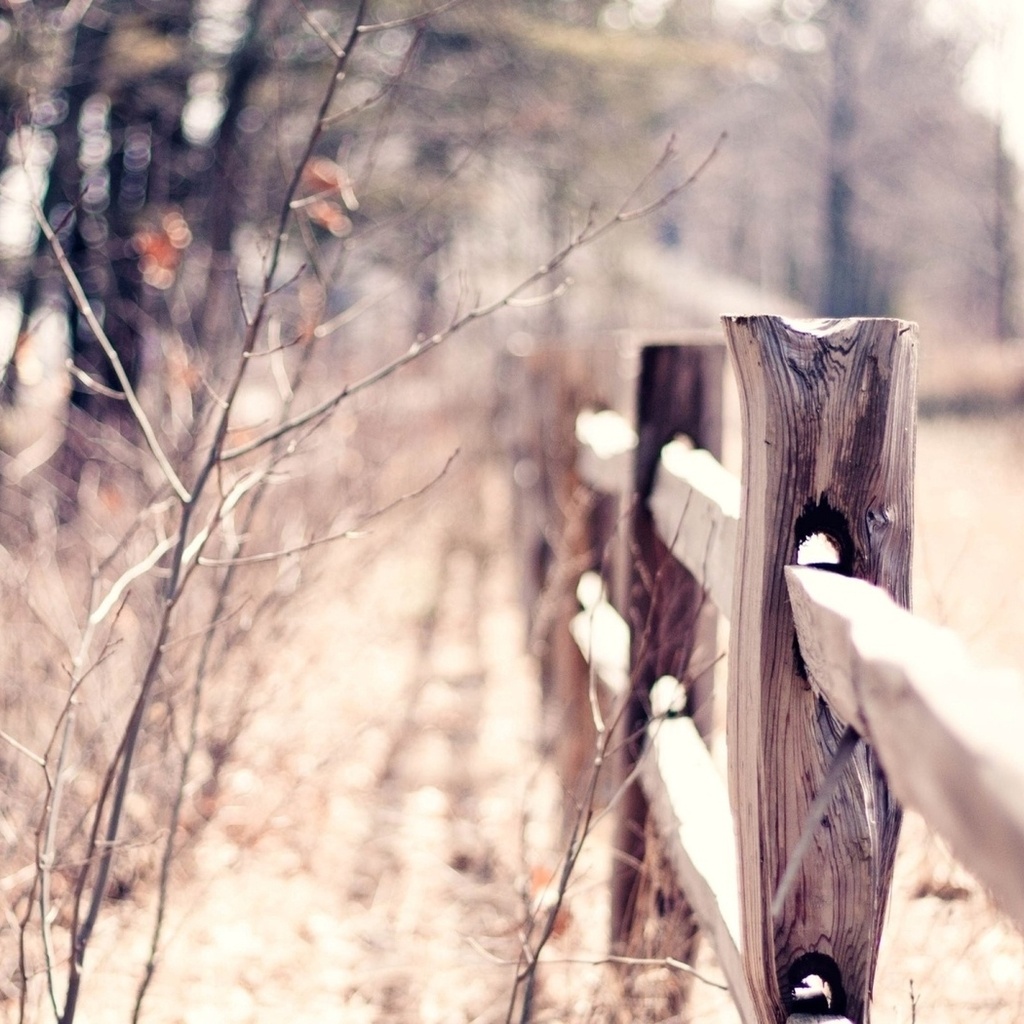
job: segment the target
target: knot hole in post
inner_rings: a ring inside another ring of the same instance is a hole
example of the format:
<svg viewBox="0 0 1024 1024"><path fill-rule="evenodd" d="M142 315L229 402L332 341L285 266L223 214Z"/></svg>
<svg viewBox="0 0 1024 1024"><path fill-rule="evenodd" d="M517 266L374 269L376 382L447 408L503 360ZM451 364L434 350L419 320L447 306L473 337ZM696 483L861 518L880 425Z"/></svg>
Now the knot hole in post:
<svg viewBox="0 0 1024 1024"><path fill-rule="evenodd" d="M818 502L808 502L796 521L794 533L796 564L824 569L846 576L853 576L854 546L846 517L830 505L827 496L823 495Z"/></svg>
<svg viewBox="0 0 1024 1024"><path fill-rule="evenodd" d="M826 495L822 495L817 502L809 501L796 521L794 529L795 564L825 570L849 577L853 575L854 545L846 517L838 510L831 506ZM794 632L793 642L795 670L802 679L807 679L806 667Z"/></svg>
<svg viewBox="0 0 1024 1024"><path fill-rule="evenodd" d="M799 957L788 970L785 1003L787 1013L813 1014L842 1016L846 1009L846 995L838 965L829 955L811 951Z"/></svg>

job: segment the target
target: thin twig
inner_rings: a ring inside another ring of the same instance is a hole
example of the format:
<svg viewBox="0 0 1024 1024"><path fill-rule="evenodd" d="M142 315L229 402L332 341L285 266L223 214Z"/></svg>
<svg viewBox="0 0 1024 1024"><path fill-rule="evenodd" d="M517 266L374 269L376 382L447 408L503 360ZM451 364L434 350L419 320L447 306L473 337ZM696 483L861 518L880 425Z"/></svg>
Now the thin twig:
<svg viewBox="0 0 1024 1024"><path fill-rule="evenodd" d="M594 828L597 791L606 762L611 734L609 730L598 734L593 761L587 785L565 854L552 901L546 905L540 933L532 945L530 941L536 922L535 914L529 916L520 949L519 967L513 986L506 1023L511 1024L517 994L521 988L523 993L520 1018L522 1024L530 1020L538 965L540 955L554 933L558 917L564 902L570 881L588 838ZM623 700L619 714L626 708Z"/></svg>
<svg viewBox="0 0 1024 1024"><path fill-rule="evenodd" d="M806 815L800 836L789 856L782 878L779 883L771 904L771 915L776 922L780 921L788 897L795 883L805 858L834 797L840 781L860 741L861 737L852 726L846 726L824 777Z"/></svg>
<svg viewBox="0 0 1024 1024"><path fill-rule="evenodd" d="M363 517L357 525L341 531L334 532L282 550L258 553L251 555L219 559L202 556L198 560L200 565L207 567L241 566L276 561L299 554L320 546L344 539L354 539L364 535L364 527L369 523L386 514L402 504L420 497L433 487L446 475L460 452L457 448L448 458L443 468L426 483L414 490L401 495L389 503Z"/></svg>
<svg viewBox="0 0 1024 1024"><path fill-rule="evenodd" d="M105 598L94 608L89 618L90 624L97 625L104 619L119 600L131 582L148 572L177 542L177 537L172 536L162 540L153 547L147 556L124 572L112 585Z"/></svg>
<svg viewBox="0 0 1024 1024"><path fill-rule="evenodd" d="M249 473L238 480L210 514L207 524L197 532L190 542L184 549L181 556L181 566L186 567L199 562L202 551L212 535L215 528L231 514L243 497L267 478L270 470L265 468ZM178 591L179 593L183 584L179 584Z"/></svg>
<svg viewBox="0 0 1024 1024"><path fill-rule="evenodd" d="M292 4L300 13L304 21L328 48L336 60L344 59L344 52L329 33L319 22L300 0L291 0Z"/></svg>
<svg viewBox="0 0 1024 1024"><path fill-rule="evenodd" d="M219 613L201 628L178 635L164 644L164 652L180 646L190 644L199 639L204 639L215 633L221 627L238 618L244 608L251 603L251 596L245 595L231 611Z"/></svg>
<svg viewBox="0 0 1024 1024"><path fill-rule="evenodd" d="M538 296L527 298L513 299L508 304L510 308L533 308L547 304L560 298L569 290L573 283L572 278L567 278L548 293Z"/></svg>
<svg viewBox="0 0 1024 1024"><path fill-rule="evenodd" d="M36 754L18 741L4 730L0 729L0 739L2 739L17 751L31 760L38 766L45 768L46 763L44 758Z"/></svg>
<svg viewBox="0 0 1024 1024"><path fill-rule="evenodd" d="M727 992L730 988L726 982L706 976L690 964L669 956L661 958L637 957L609 954L580 954L572 957L558 956L538 956L537 963L547 966L569 965L592 966L600 966L609 964L644 967L663 967L689 974L699 981L711 987ZM507 958L498 956L485 948L475 939L468 937L467 942L478 953L496 966L514 966L515 962Z"/></svg>
<svg viewBox="0 0 1024 1024"><path fill-rule="evenodd" d="M446 0L448 1L420 14L385 22L361 25L359 29L359 34L367 34L391 30L408 26L421 24L439 15L464 4L469 0Z"/></svg>
<svg viewBox="0 0 1024 1024"><path fill-rule="evenodd" d="M372 293L364 296L338 314L314 328L312 337L319 339L326 337L355 320L369 309L393 295L402 288L398 283L391 288L380 293Z"/></svg>
<svg viewBox="0 0 1024 1024"><path fill-rule="evenodd" d="M63 789L62 780L63 772L59 769L49 800L46 836L43 848L37 859L39 887L40 930L42 939L48 994L55 1017L59 1015L54 970L55 958L50 917L52 871L56 856L56 839ZM73 718L70 714L66 720L58 762L59 766L66 763L72 732Z"/></svg>
<svg viewBox="0 0 1024 1024"><path fill-rule="evenodd" d="M69 374L90 391L94 393L113 400L126 401L126 394L109 387L96 380L85 371L78 367L72 360L65 360L65 367Z"/></svg>

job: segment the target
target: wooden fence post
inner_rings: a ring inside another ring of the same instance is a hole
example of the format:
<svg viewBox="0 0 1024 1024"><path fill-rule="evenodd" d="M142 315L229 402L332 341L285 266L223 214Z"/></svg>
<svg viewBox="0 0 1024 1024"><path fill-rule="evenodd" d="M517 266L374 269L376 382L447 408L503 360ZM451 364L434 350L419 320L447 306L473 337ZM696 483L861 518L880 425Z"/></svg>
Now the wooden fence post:
<svg viewBox="0 0 1024 1024"><path fill-rule="evenodd" d="M539 658L543 717L542 745L553 762L564 789L561 837L567 840L574 828L590 781L596 740L590 697L590 668L570 635L569 623L578 610L576 588L581 572L600 567L606 545L618 522L618 502L590 491L579 478L576 466L575 420L581 408L613 403L622 390L619 350L611 342L592 341L585 345L548 342L506 364L504 385L511 396L506 421L514 462L514 523L524 571L524 601L529 611L530 645Z"/></svg>
<svg viewBox="0 0 1024 1024"><path fill-rule="evenodd" d="M776 920L769 907L844 728L810 687L798 652L783 568L797 561L802 542L817 535L834 548L834 570L882 586L900 605L909 606L915 429L916 325L893 319L794 321L762 315L722 319L739 380L743 421L743 499L731 628L728 733L731 796L737 826L744 960L759 1019L768 1024L805 1008L793 1000L793 989L812 974L831 983L830 1010L861 1024L867 1020L877 951L901 817L869 748L859 745Z"/></svg>
<svg viewBox="0 0 1024 1024"><path fill-rule="evenodd" d="M701 587L658 538L646 500L650 494L662 447L678 435L686 435L697 445L721 457L722 413L722 377L726 350L720 339L697 334L681 343L649 344L641 349L637 383L635 421L638 434L630 501L626 581L617 600L631 629L631 691L618 725L621 761L619 779L629 779L642 752L650 711L650 689L660 676L668 674L692 684L695 667L700 685L691 686L689 709L709 731L711 707L710 664L715 657L715 616L706 614ZM612 949L634 955L688 957L690 950L671 944L693 942L693 925L675 880L657 883L658 891L647 891L652 907L636 905L641 891L652 882L642 872L656 873L660 849L644 849L648 808L639 780L634 779L621 796L612 883Z"/></svg>

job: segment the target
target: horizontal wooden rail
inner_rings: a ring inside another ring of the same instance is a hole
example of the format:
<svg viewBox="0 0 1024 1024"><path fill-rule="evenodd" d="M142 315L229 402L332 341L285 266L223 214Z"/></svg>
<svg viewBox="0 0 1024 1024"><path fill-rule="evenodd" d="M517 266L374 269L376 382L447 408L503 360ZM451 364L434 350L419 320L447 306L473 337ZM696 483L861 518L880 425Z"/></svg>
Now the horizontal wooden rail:
<svg viewBox="0 0 1024 1024"><path fill-rule="evenodd" d="M671 442L662 449L652 492L648 502L659 537L704 588L717 608L728 617L731 607L740 497L740 481L725 469L709 452L694 448L682 439ZM577 468L588 485L604 493L622 496L629 480L637 436L625 419L614 411L584 412L577 419L576 432L580 447Z"/></svg>
<svg viewBox="0 0 1024 1024"><path fill-rule="evenodd" d="M582 477L592 488L611 495L622 495L626 490L631 477L633 456L637 443L637 435L626 419L614 411L606 410L598 412L583 410L577 418L575 431L580 447L577 467Z"/></svg>
<svg viewBox="0 0 1024 1024"><path fill-rule="evenodd" d="M756 1022L739 952L739 907L733 822L725 782L689 716L672 714L672 703L682 695L678 681L663 676L650 695L655 718L648 727L648 748L640 764L640 779L673 868L704 933L711 943L744 1024ZM585 572L576 593L583 609L571 622L572 635L600 681L617 694L627 693L629 677L629 627L606 600L599 575Z"/></svg>
<svg viewBox="0 0 1024 1024"><path fill-rule="evenodd" d="M790 567L785 571L802 655L812 682L829 704L872 745L896 796L907 806L915 808L949 843L955 855L990 890L999 905L1024 928L1024 798L1024 682L1017 673L985 671L971 662L960 639L948 630L931 625L896 605L883 591L864 582L810 568Z"/></svg>
<svg viewBox="0 0 1024 1024"><path fill-rule="evenodd" d="M668 676L657 682L651 696L655 717L648 729L648 749L640 764L641 780L667 854L704 935L710 940L743 1023L757 1021L744 973L740 945L740 915L735 841L732 816L726 786L691 718L684 715L672 716L667 712L680 685Z"/></svg>
<svg viewBox="0 0 1024 1024"><path fill-rule="evenodd" d="M740 483L709 452L689 447L680 441L674 441L663 449L649 505L659 535L675 556L701 584L717 608L728 617L731 611L740 501Z"/></svg>
<svg viewBox="0 0 1024 1024"><path fill-rule="evenodd" d="M570 622L570 632L585 659L599 680L614 694L624 694L629 688L630 633L628 625L608 601L601 578L597 573L587 572L582 575L577 588L577 598L582 609Z"/></svg>

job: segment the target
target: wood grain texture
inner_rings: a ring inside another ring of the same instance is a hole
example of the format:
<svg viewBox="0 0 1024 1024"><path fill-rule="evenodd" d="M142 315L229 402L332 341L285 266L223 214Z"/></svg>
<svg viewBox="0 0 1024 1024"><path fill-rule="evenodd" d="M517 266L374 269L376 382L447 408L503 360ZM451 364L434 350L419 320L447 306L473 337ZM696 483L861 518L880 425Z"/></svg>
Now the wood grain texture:
<svg viewBox="0 0 1024 1024"><path fill-rule="evenodd" d="M1024 760L1024 682L1017 673L987 671L972 663L957 635L908 614L876 587L812 569L795 567L785 570L801 647L811 680L874 747L893 791L904 805L915 808L949 843L955 855L989 889L997 903L1024 929L1024 890L1020 878L1024 855Z"/></svg>
<svg viewBox="0 0 1024 1024"><path fill-rule="evenodd" d="M810 534L825 533L839 549L839 571L883 587L900 605L909 605L915 422L916 325L896 320L789 321L778 317L734 317L722 319L740 386L744 435L741 522L733 603L728 717L731 797L737 821L745 961L759 1017L764 1023L786 1020L790 968L804 953L820 953L835 960L847 995L845 1012L854 1022L865 1022L901 817L871 752L859 748L777 921L769 914L772 897L844 726L810 688L799 659L784 575L785 565L796 562L800 541Z"/></svg>
<svg viewBox="0 0 1024 1024"><path fill-rule="evenodd" d="M645 849L647 802L640 784L628 781L642 756L650 712L650 689L663 674L682 679L688 691L689 709L699 729L710 730L713 698L713 678L706 668L714 663L717 629L699 582L675 560L658 536L647 504L663 447L680 434L716 454L721 454L724 344L701 339L693 343L644 346L640 351L636 379L635 423L638 440L634 453L626 567L619 605L625 609L631 637L631 692L617 725L617 741L621 756L618 778L624 783L615 840L616 856L612 878L611 926L613 950L658 955L657 948L636 949L636 923L644 912L636 906L644 870L652 869L662 858L659 849ZM688 913L682 900L672 902L680 919ZM687 959L692 949L681 949L671 954ZM670 923L679 931L680 920Z"/></svg>

